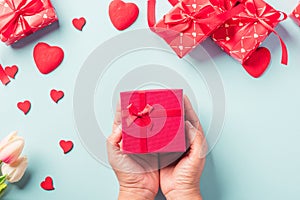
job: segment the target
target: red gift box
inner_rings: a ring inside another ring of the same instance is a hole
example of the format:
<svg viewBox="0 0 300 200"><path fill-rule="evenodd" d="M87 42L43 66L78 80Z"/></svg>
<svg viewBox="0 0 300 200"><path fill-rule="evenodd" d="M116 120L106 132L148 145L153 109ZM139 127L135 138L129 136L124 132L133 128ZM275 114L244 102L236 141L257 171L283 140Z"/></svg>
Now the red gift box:
<svg viewBox="0 0 300 200"><path fill-rule="evenodd" d="M212 34L212 39L226 52L241 63L243 64L257 49L270 33L275 33L278 37L280 41L282 48L282 58L281 62L284 64L287 64L287 49L284 43L281 38L274 29L278 24L280 22L286 19L287 15L285 13L278 11L273 8L268 4L261 0L242 0L241 4L245 6L245 10L238 15L231 19L227 21L218 29Z"/></svg>
<svg viewBox="0 0 300 200"><path fill-rule="evenodd" d="M137 91L123 92L120 94L121 98L122 122L122 150L126 153L148 153L171 152L186 152L186 145L184 127L183 96L183 91L178 89L174 90L165 89L167 90L155 90Z"/></svg>
<svg viewBox="0 0 300 200"><path fill-rule="evenodd" d="M299 26L300 26L300 2L290 15L290 19L291 17L295 23Z"/></svg>
<svg viewBox="0 0 300 200"><path fill-rule="evenodd" d="M53 7L50 0L0 0L0 39L8 45L12 44L21 39L45 27L58 20L57 16Z"/></svg>
<svg viewBox="0 0 300 200"><path fill-rule="evenodd" d="M208 37L220 26L226 21L239 13L244 9L241 5L228 10L220 9L220 5L227 7L227 5L237 1L227 0L183 0L178 2L169 13L164 16L161 20L156 23L155 20L155 0L148 0L148 23L152 31L156 33L166 41L176 53L181 58L188 53Z"/></svg>

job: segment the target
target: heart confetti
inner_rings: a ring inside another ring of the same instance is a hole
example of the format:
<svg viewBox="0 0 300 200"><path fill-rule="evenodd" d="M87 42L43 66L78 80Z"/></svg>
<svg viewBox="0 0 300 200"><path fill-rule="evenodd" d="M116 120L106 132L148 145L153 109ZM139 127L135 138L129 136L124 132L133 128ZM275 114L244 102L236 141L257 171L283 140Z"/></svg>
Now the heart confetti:
<svg viewBox="0 0 300 200"><path fill-rule="evenodd" d="M86 19L83 17L82 17L78 19L76 18L75 17L72 21L73 26L77 29L81 31L82 31L82 30L86 23Z"/></svg>
<svg viewBox="0 0 300 200"><path fill-rule="evenodd" d="M133 24L136 20L139 14L139 10L136 4L132 3L126 3L120 0L114 0L110 3L109 8L109 16L111 21L115 28L116 28L119 30L124 30Z"/></svg>
<svg viewBox="0 0 300 200"><path fill-rule="evenodd" d="M27 100L23 102L19 102L17 105L18 108L22 111L23 111L24 114L27 115L31 108L31 104L30 101Z"/></svg>
<svg viewBox="0 0 300 200"><path fill-rule="evenodd" d="M46 43L40 42L42 43L38 43L34 48L33 54L34 60L36 64L39 71L43 74L47 74L51 72L57 68L61 63L63 60L64 56L64 52L62 49L62 48L55 46L51 46Z"/></svg>
<svg viewBox="0 0 300 200"><path fill-rule="evenodd" d="M63 149L64 154L66 154L70 152L73 148L74 145L72 141L68 141L62 140L59 142L60 147Z"/></svg>
<svg viewBox="0 0 300 200"><path fill-rule="evenodd" d="M40 184L41 188L45 190L50 191L55 189L53 185L53 179L49 176L47 176L44 181L43 180Z"/></svg>
<svg viewBox="0 0 300 200"><path fill-rule="evenodd" d="M53 88L50 92L50 96L52 100L56 103L58 103L58 101L62 99L64 96L64 92L62 91L58 91L54 89Z"/></svg>
<svg viewBox="0 0 300 200"><path fill-rule="evenodd" d="M9 77L7 75L1 65L0 63L0 81L1 81L3 85L7 85L10 81Z"/></svg>
<svg viewBox="0 0 300 200"><path fill-rule="evenodd" d="M250 58L243 63L243 66L248 73L255 78L257 78L261 76L265 71L267 68L269 64L271 59L271 55L270 51L267 48L263 47L259 47L250 57Z"/></svg>
<svg viewBox="0 0 300 200"><path fill-rule="evenodd" d="M18 71L18 67L15 65L11 66L12 67L8 66L5 68L5 73L10 77L14 79L15 79L15 77Z"/></svg>

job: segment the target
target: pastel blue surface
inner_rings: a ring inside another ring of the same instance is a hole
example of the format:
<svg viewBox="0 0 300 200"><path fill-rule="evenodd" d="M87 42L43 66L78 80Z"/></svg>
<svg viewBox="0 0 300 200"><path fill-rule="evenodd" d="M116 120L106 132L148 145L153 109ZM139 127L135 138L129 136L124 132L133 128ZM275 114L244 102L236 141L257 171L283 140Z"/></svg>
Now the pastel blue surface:
<svg viewBox="0 0 300 200"><path fill-rule="evenodd" d="M46 200L59 199L117 199L118 189L118 182L112 170L98 162L89 154L83 146L76 131L73 113L73 95L76 78L85 60L94 49L107 40L121 33L112 26L108 16L108 10L109 0L90 0L86 2L67 0L63 1L53 0L53 4L57 11L59 19L59 27L50 31L44 30L22 47L8 47L0 43L0 54L1 64L5 66L15 64L19 65L19 72L14 80L7 86L0 85L0 137L2 138L13 130L19 130L19 134L25 138L26 142L24 153L29 157L29 167L23 180L18 184L9 186L3 199L16 200L42 199ZM276 29L288 46L289 54L289 67L281 66L280 61L281 51L277 37L273 34L262 44L271 50L272 56L272 62L265 74L260 79L253 79L244 70L240 64L221 51L210 39L203 43L203 48L209 53L216 65L222 78L226 96L226 119L222 134L217 144L207 158L207 163L201 182L201 190L205 200L246 200L261 199L268 200L281 199L296 200L300 199L299 189L300 181L299 171L300 167L300 134L299 119L300 105L300 94L298 90L300 83L300 59L300 29L289 18ZM32 56L33 46L41 41L60 46L65 50L65 58L61 66L51 74L45 76L39 73L34 63ZM146 11L146 0L132 0L140 7L140 14L138 20L127 31L143 28L147 28ZM297 0L282 1L268 0L271 5L280 10L290 13L297 4ZM16 103L28 99L32 102L32 109L26 117L17 109ZM49 93L52 88L63 90L66 95L57 105L50 100ZM72 140L75 145L73 150L69 154L64 155L58 144L61 139ZM55 190L48 192L41 189L39 184L48 175L53 176ZM83 16L87 19L87 23L82 32L75 29L71 22L73 18ZM166 0L157 4L158 19L171 8ZM209 127L210 109L198 112L205 128ZM112 124L112 113L102 113L108 115L107 124ZM140 60L139 56L132 56L127 59ZM111 79L117 82L116 78L110 73ZM106 136L111 133L108 128ZM176 59L170 61L176 63Z"/></svg>

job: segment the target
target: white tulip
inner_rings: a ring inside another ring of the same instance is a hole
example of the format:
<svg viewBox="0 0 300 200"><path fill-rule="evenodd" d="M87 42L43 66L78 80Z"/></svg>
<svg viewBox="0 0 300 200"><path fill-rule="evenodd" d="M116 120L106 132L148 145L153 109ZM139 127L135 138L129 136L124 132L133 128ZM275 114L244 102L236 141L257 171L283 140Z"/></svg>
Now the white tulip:
<svg viewBox="0 0 300 200"><path fill-rule="evenodd" d="M3 175L7 175L6 180L11 183L18 182L23 176L26 170L28 163L27 157L21 157L16 160L16 161L11 164L5 164L4 162L1 168L2 172Z"/></svg>

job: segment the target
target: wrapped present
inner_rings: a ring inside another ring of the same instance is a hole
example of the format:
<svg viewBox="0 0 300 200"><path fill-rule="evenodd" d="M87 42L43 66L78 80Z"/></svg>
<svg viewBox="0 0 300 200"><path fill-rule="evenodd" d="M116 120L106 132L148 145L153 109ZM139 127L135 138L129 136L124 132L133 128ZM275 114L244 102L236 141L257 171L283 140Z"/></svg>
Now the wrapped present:
<svg viewBox="0 0 300 200"><path fill-rule="evenodd" d="M181 58L188 53L208 37L220 26L226 21L244 10L244 7L239 5L235 7L237 1L231 0L183 0L178 2L171 10L168 14L164 15L164 17L156 23L155 16L155 0L148 0L148 23L152 31L156 33L166 41L176 53ZM228 8L230 4L231 9L221 9L220 6ZM174 4L174 0L170 3Z"/></svg>
<svg viewBox="0 0 300 200"><path fill-rule="evenodd" d="M51 0L0 0L0 39L8 45L12 44L21 39L45 27L58 20L54 9L50 1Z"/></svg>
<svg viewBox="0 0 300 200"><path fill-rule="evenodd" d="M184 127L183 96L182 90L177 89L173 90L166 89L164 90L153 90L139 91L121 92L120 96L121 98L122 131L122 148L123 152L128 153L141 154L148 153L171 152L186 152L186 145Z"/></svg>
<svg viewBox="0 0 300 200"><path fill-rule="evenodd" d="M238 15L231 19L227 21L219 28L212 34L212 39L226 52L234 58L243 64L249 59L253 52L255 52L257 49L266 38L272 32L279 38L282 49L282 57L281 62L286 65L288 59L287 50L286 46L281 38L274 29L278 24L280 22L286 19L287 15L285 13L278 11L273 8L268 4L261 0L241 0L241 4L245 6L245 10Z"/></svg>
<svg viewBox="0 0 300 200"><path fill-rule="evenodd" d="M300 26L300 4L299 2L297 6L290 15L290 19L291 17L295 23L299 26Z"/></svg>

